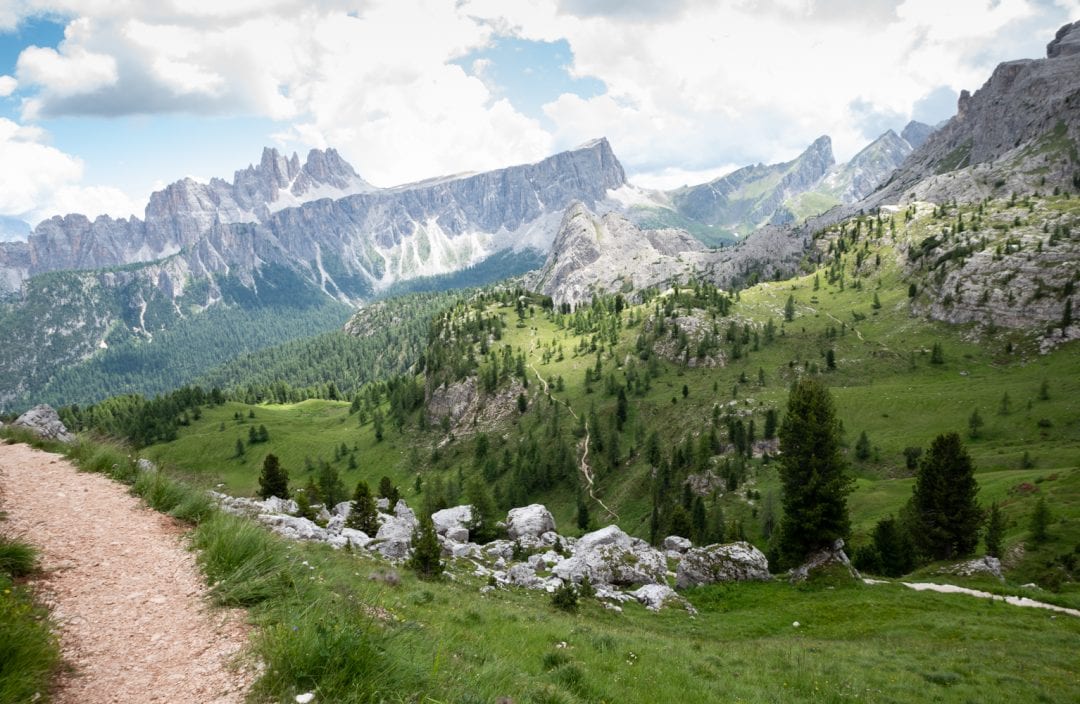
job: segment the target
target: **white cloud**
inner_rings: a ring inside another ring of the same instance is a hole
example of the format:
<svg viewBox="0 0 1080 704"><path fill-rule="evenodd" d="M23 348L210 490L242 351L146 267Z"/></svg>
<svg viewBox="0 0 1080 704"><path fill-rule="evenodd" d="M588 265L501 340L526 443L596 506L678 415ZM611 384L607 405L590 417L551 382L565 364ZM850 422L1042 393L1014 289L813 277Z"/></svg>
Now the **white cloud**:
<svg viewBox="0 0 1080 704"><path fill-rule="evenodd" d="M14 77L7 75L0 75L0 97L6 97L11 95L18 86L18 82Z"/></svg>
<svg viewBox="0 0 1080 704"><path fill-rule="evenodd" d="M980 86L998 61L1014 58L1018 45L1036 53L1063 21L1080 13L1079 0L857 0L682 0L676 3L603 0L369 0L18 0L0 11L0 29L30 13L46 11L74 16L61 47L26 49L17 74L25 119L63 115L116 115L171 112L256 115L284 122L276 138L293 148L335 146L373 183L388 185L451 172L485 169L534 159L598 136L607 136L637 182L656 184L717 173L729 164L791 159L822 133L831 135L838 159L848 158L886 127L900 128L919 106L941 106L940 96ZM547 42L566 38L572 50L571 76L600 78L607 92L589 99L567 93L544 106L545 123L519 113L491 84L487 65L477 60L470 75L452 63L503 34Z"/></svg>
<svg viewBox="0 0 1080 704"><path fill-rule="evenodd" d="M100 214L126 216L143 211L130 198L116 188L104 186L89 186L81 183L84 169L82 161L40 141L44 135L39 128L25 127L5 118L0 118L0 164L5 165L0 171L0 214L21 218L33 224L53 215L77 212L93 217Z"/></svg>

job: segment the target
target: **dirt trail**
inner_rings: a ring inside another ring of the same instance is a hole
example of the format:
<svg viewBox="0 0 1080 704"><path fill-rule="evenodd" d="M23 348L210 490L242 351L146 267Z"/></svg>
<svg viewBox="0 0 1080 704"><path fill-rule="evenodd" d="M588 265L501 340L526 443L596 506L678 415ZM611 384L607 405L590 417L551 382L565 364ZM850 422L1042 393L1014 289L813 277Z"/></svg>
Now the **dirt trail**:
<svg viewBox="0 0 1080 704"><path fill-rule="evenodd" d="M590 433L587 418L584 424L585 435L580 444L583 449L579 464L579 469L585 480L590 497L608 513L613 519L618 520L618 515L614 512L596 495L593 474L587 460L588 456L590 437ZM570 405L564 401L553 396L550 391L548 383L531 363L531 368L544 388L544 394L549 398L565 407L576 421L579 418Z"/></svg>
<svg viewBox="0 0 1080 704"><path fill-rule="evenodd" d="M192 554L185 547L182 528L174 521L145 507L122 486L100 475L82 473L61 456L18 445L0 445L0 506L7 514L6 530L39 547L44 575L34 585L59 626L63 657L73 671L62 675L54 700L59 703L167 702L220 703L242 702L251 678L250 669L236 669L234 659L248 640L242 612L213 609L205 598L206 589Z"/></svg>

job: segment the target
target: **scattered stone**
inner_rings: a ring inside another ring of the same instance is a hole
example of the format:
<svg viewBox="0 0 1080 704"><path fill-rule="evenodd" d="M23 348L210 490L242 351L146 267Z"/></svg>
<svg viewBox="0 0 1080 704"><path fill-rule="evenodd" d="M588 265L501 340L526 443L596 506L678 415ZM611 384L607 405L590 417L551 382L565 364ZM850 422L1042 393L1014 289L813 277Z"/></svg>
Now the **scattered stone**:
<svg viewBox="0 0 1080 704"><path fill-rule="evenodd" d="M728 544L719 544L698 548L693 548L685 553L678 567L676 577L676 586L681 589L718 582L747 581L765 581L771 578L766 557L760 550L745 541Z"/></svg>
<svg viewBox="0 0 1080 704"><path fill-rule="evenodd" d="M666 580L667 568L665 556L643 540L630 537L616 526L609 526L583 536L577 542L574 555L558 563L552 570L553 574L561 579L579 584L586 575L593 585L663 584Z"/></svg>
<svg viewBox="0 0 1080 704"><path fill-rule="evenodd" d="M664 605L670 602L676 602L692 614L697 614L696 609L670 587L666 585L645 585L630 594L649 610L656 612L660 611Z"/></svg>
<svg viewBox="0 0 1080 704"><path fill-rule="evenodd" d="M463 505L440 510L432 514L432 519L437 534L459 543L466 543L469 539L468 525L472 519L472 509L470 505Z"/></svg>

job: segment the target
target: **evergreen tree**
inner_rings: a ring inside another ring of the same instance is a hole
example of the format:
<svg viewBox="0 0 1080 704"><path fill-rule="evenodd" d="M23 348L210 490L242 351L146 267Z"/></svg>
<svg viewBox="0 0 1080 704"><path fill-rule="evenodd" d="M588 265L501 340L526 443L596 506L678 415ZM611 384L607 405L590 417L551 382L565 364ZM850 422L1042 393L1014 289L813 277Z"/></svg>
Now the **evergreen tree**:
<svg viewBox="0 0 1080 704"><path fill-rule="evenodd" d="M1049 537L1048 529L1050 521L1050 513L1044 497L1041 496L1037 502L1032 514L1030 521L1030 532L1032 541L1036 544L1040 544L1046 542Z"/></svg>
<svg viewBox="0 0 1080 704"><path fill-rule="evenodd" d="M775 409L769 408L766 412L765 420L764 435L765 439L770 440L776 437L776 433L778 425L777 413Z"/></svg>
<svg viewBox="0 0 1080 704"><path fill-rule="evenodd" d="M692 533L690 518L687 512L681 505L677 505L672 512L668 529L669 534L688 538Z"/></svg>
<svg viewBox="0 0 1080 704"><path fill-rule="evenodd" d="M707 538L707 522L706 511L703 498L698 496L694 499L691 514L691 527L690 536L693 542L699 544L703 544Z"/></svg>
<svg viewBox="0 0 1080 704"><path fill-rule="evenodd" d="M388 476L384 476L380 479L379 488L379 496L388 499L391 512L400 498L400 492Z"/></svg>
<svg viewBox="0 0 1080 704"><path fill-rule="evenodd" d="M1004 517L998 505L995 501L991 506L989 513L985 538L986 552L988 556L1000 558L1002 553L1002 546L1005 526Z"/></svg>
<svg viewBox="0 0 1080 704"><path fill-rule="evenodd" d="M245 452L245 448L244 443L242 439L238 438L236 441L235 450L235 457L243 457Z"/></svg>
<svg viewBox="0 0 1080 704"><path fill-rule="evenodd" d="M356 487L352 501L351 509L346 522L347 527L364 532L370 537L374 537L378 531L378 526L377 508L369 487L365 481L359 481Z"/></svg>
<svg viewBox="0 0 1080 704"><path fill-rule="evenodd" d="M347 495L346 489L337 470L330 465L324 464L320 469L318 476L318 484L319 492L325 505L328 509L332 508L346 499Z"/></svg>
<svg viewBox="0 0 1080 704"><path fill-rule="evenodd" d="M968 422L970 434L972 438L978 438L982 427L985 423L977 409L972 412Z"/></svg>
<svg viewBox="0 0 1080 704"><path fill-rule="evenodd" d="M433 522L430 516L425 513L421 515L418 526L414 531L412 537L412 554L408 562L408 566L415 571L420 579L433 580L441 577L443 570L443 564L441 560L441 549Z"/></svg>
<svg viewBox="0 0 1080 704"><path fill-rule="evenodd" d="M870 442L864 429L861 433L855 445L855 455L857 459L864 461L870 458L871 454L871 449Z"/></svg>
<svg viewBox="0 0 1080 704"><path fill-rule="evenodd" d="M289 497L288 488L288 473L280 466L278 458L273 454L268 454L264 459L262 470L259 479L259 489L258 494L260 498L265 499L272 497L285 498Z"/></svg>
<svg viewBox="0 0 1080 704"><path fill-rule="evenodd" d="M932 346L930 362L937 365L944 364L944 354L942 345L936 341Z"/></svg>
<svg viewBox="0 0 1080 704"><path fill-rule="evenodd" d="M620 386L618 393L615 417L616 425L616 429L621 432L628 416L628 400L625 392L625 388Z"/></svg>
<svg viewBox="0 0 1080 704"><path fill-rule="evenodd" d="M846 497L851 488L840 451L840 430L830 393L822 382L811 376L795 381L790 390L787 411L780 432L780 475L783 491L782 502L784 513L780 526L779 547L782 558L790 563L798 562L811 552L848 536L850 528Z"/></svg>
<svg viewBox="0 0 1080 704"><path fill-rule="evenodd" d="M785 304L784 313L784 319L789 322L793 320L795 316L795 305L793 295L790 294Z"/></svg>
<svg viewBox="0 0 1080 704"><path fill-rule="evenodd" d="M937 435L922 462L916 476L912 499L912 532L923 552L933 559L953 559L971 554L977 545L979 528L983 520L983 513L976 501L978 486L974 476L974 466L957 433Z"/></svg>
<svg viewBox="0 0 1080 704"><path fill-rule="evenodd" d="M580 489L577 496L576 519L576 524L579 529L583 531L588 530L591 519L589 509L583 493ZM655 514L655 506L654 511Z"/></svg>
<svg viewBox="0 0 1080 704"><path fill-rule="evenodd" d="M485 544L500 537L497 525L499 518L495 502L486 484L478 477L473 477L468 483L466 490L466 497L471 507L471 519L468 526L471 541L480 544Z"/></svg>
<svg viewBox="0 0 1080 704"><path fill-rule="evenodd" d="M881 571L885 576L898 577L911 571L915 564L915 551L910 537L905 527L894 517L890 516L876 523L873 539L875 550L879 558Z"/></svg>

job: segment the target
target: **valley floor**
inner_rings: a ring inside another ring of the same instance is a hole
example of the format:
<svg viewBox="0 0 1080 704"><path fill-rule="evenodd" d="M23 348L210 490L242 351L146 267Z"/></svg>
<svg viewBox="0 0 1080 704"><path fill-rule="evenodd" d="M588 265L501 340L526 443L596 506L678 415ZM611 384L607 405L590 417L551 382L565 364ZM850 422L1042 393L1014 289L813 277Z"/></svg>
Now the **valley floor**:
<svg viewBox="0 0 1080 704"><path fill-rule="evenodd" d="M40 599L49 607L58 627L66 668L57 684L53 701L92 704L111 702L242 702L253 673L236 668L235 657L247 644L247 631L242 614L209 607L205 597L206 588L192 553L186 549L178 522L146 507L123 486L102 476L78 471L64 456L39 451L24 445L0 445L0 504L14 533L39 548L42 556L42 575L34 585Z"/></svg>

